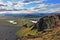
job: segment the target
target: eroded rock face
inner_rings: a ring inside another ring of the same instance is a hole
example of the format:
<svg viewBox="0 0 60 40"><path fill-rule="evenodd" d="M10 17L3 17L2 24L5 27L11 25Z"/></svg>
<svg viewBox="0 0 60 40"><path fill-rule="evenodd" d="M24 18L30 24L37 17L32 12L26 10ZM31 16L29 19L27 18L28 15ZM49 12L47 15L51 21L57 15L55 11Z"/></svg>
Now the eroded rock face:
<svg viewBox="0 0 60 40"><path fill-rule="evenodd" d="M40 19L39 20L37 24L37 27L38 31L43 31L45 29L49 28L53 28L57 26L60 26L60 15L55 15L53 16L47 16L43 17Z"/></svg>

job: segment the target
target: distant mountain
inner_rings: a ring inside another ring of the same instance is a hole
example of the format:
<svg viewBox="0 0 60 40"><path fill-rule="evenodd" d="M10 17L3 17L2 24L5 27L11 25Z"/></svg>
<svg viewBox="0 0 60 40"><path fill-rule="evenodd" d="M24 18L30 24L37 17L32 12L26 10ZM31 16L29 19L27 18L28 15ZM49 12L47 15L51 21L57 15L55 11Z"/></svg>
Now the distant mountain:
<svg viewBox="0 0 60 40"><path fill-rule="evenodd" d="M40 17L53 15L58 14L60 14L60 13L37 13L25 14L21 13L19 14L12 14L8 13L10 14L7 13L2 16L13 17Z"/></svg>
<svg viewBox="0 0 60 40"><path fill-rule="evenodd" d="M44 14L36 13L38 14L34 13L30 14L26 14L20 13L22 14L4 14L4 16L6 16L11 17L9 16L14 17L39 17L46 16L48 14Z"/></svg>
<svg viewBox="0 0 60 40"><path fill-rule="evenodd" d="M4 16L4 14L0 14L0 16Z"/></svg>

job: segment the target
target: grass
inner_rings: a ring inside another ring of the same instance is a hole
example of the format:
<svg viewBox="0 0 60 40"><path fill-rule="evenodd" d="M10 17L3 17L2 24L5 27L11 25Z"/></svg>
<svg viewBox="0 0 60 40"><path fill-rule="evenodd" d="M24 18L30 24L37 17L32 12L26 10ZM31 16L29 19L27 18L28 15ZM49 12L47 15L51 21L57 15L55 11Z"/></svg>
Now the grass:
<svg viewBox="0 0 60 40"><path fill-rule="evenodd" d="M37 38L28 39L28 38L25 40L60 40L60 27L57 27L53 29L49 29L52 31L48 31L50 30L48 29L47 28L45 33L41 33L42 36L41 36Z"/></svg>
<svg viewBox="0 0 60 40"><path fill-rule="evenodd" d="M37 29L35 29L30 31L26 34L34 35L37 35Z"/></svg>
<svg viewBox="0 0 60 40"><path fill-rule="evenodd" d="M32 20L37 20L39 18L27 18L15 17L0 17L0 21L1 21L3 25L10 27L21 27L26 24L27 24L28 27L32 25L33 24L29 21ZM18 24L14 25L6 21L9 20L14 20L18 22Z"/></svg>
<svg viewBox="0 0 60 40"><path fill-rule="evenodd" d="M28 34L32 35L36 35L37 34L37 30L36 29L32 30L30 30L34 27L30 25L32 25L34 24L29 21L32 20L38 20L38 18L25 18L13 17L0 17L0 21L1 21L3 25L10 27L18 27L21 29L17 31L16 34L17 35L20 37L21 36L27 36ZM18 24L14 25L8 22L7 20L14 20L18 22ZM23 25L24 25L27 24L27 27L23 27ZM21 26L22 28L20 28Z"/></svg>
<svg viewBox="0 0 60 40"><path fill-rule="evenodd" d="M29 28L22 27L24 28L21 28L18 32L17 30L16 35L21 36L19 37L26 36L28 35L28 31L29 33L30 31L33 27Z"/></svg>

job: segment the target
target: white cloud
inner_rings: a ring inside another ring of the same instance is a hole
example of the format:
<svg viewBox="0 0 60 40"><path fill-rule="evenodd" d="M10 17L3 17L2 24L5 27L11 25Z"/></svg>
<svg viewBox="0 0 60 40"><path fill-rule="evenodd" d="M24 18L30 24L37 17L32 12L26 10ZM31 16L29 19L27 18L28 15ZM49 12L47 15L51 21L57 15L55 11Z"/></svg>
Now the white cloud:
<svg viewBox="0 0 60 40"><path fill-rule="evenodd" d="M7 5L5 8L4 5L1 9L4 7L4 8L8 10L11 9L24 9L24 7L22 6L27 5L31 3L35 3L42 2L45 0L30 0L30 1L26 3L22 2L25 0L20 0L19 3L18 1L16 5L13 5L13 2L9 1L6 2L8 3L2 3L4 2L0 0L0 3Z"/></svg>
<svg viewBox="0 0 60 40"><path fill-rule="evenodd" d="M1 11L0 10L0 14L3 14L7 12L5 11L6 12Z"/></svg>
<svg viewBox="0 0 60 40"><path fill-rule="evenodd" d="M50 5L43 4L39 4L38 8L45 8L49 6Z"/></svg>
<svg viewBox="0 0 60 40"><path fill-rule="evenodd" d="M60 4L38 4L40 5L36 8L45 8L49 7L60 6Z"/></svg>
<svg viewBox="0 0 60 40"><path fill-rule="evenodd" d="M47 10L46 13L60 13L60 8L55 8L53 9Z"/></svg>
<svg viewBox="0 0 60 40"><path fill-rule="evenodd" d="M2 0L0 0L0 4L3 4Z"/></svg>
<svg viewBox="0 0 60 40"><path fill-rule="evenodd" d="M39 4L39 6L35 8L37 10L38 13L60 13L60 4ZM55 6L57 6L56 8ZM51 7L53 7L51 8ZM55 8L54 7L55 7Z"/></svg>
<svg viewBox="0 0 60 40"><path fill-rule="evenodd" d="M24 3L23 0L18 2L14 5L15 2L7 1L7 3L4 3L0 0L0 4L7 5L7 6L0 6L0 10L5 9L5 10L13 10L13 11L0 11L0 13L53 13L53 12L60 12L60 8L50 8L49 10L48 7L55 7L55 6L60 6L60 4L40 4L37 7L32 7L25 10L24 8L24 5L27 5L31 3L38 3L38 2L42 2L46 0L34 0L34 1L31 1ZM20 11L15 11L13 9L16 9ZM42 10L43 8L44 10ZM47 1L47 0L46 1ZM20 9L20 10L19 9ZM48 10L47 9L48 9Z"/></svg>
<svg viewBox="0 0 60 40"><path fill-rule="evenodd" d="M34 3L32 2L36 3L46 1L48 0L23 0L24 3Z"/></svg>

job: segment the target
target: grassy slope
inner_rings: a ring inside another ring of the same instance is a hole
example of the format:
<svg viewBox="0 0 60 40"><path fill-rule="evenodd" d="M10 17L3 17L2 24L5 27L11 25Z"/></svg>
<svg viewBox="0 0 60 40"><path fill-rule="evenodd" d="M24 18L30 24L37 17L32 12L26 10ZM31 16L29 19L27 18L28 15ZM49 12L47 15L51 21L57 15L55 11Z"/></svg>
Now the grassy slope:
<svg viewBox="0 0 60 40"><path fill-rule="evenodd" d="M36 35L37 34L37 30L36 29L34 30L30 30L34 27L33 26L30 28L24 28L24 27L19 30L19 32L18 30L16 34L20 37L24 36L28 36L28 34L32 35Z"/></svg>
<svg viewBox="0 0 60 40"><path fill-rule="evenodd" d="M37 20L37 18L26 18L14 17L0 17L0 20L2 23L3 24L6 26L15 27L21 27L26 24L28 25L26 26L28 26L32 25L30 21L31 20L35 20L33 19ZM18 24L14 25L6 21L9 20L14 20L18 22Z"/></svg>
<svg viewBox="0 0 60 40"><path fill-rule="evenodd" d="M57 27L52 29L48 29L44 30L47 32L43 33L41 31L39 37L33 38L23 38L20 40L60 40L60 27ZM23 33L27 31L26 28L24 32L23 30ZM32 32L34 31L30 32L33 34ZM19 40L18 38L17 40ZM28 28L28 30L29 30L29 29ZM35 30L35 32L36 32L36 31ZM23 34L22 33L22 35L23 35ZM24 33L24 35L25 35L25 34ZM20 36L21 36L21 35L20 34Z"/></svg>
<svg viewBox="0 0 60 40"><path fill-rule="evenodd" d="M48 29L44 30L47 32L43 33L41 31L39 37L34 38L28 37L30 38L26 38L26 37L21 39L22 40L60 40L60 27L57 27L52 29ZM31 33L33 34L32 31ZM20 40L20 39L16 39L19 40ZM26 29L25 28L25 30L26 30ZM24 30L24 32L25 32L25 31Z"/></svg>
<svg viewBox="0 0 60 40"><path fill-rule="evenodd" d="M25 28L19 31L20 34L22 33L22 36L25 36L25 37L23 37L21 40L60 40L60 26L56 26L54 28L53 27L51 29L50 28L45 29L44 32L42 31L42 32L40 31L40 32L37 32L36 29L35 30L33 29L33 30L29 30L30 28L28 28L26 29L25 27ZM60 23L59 21L60 21L60 20L59 20L56 18L57 19L52 21L53 24L55 23L53 21L58 21ZM26 37L26 34L28 35L29 34L31 35L29 37ZM52 27L49 24L48 27ZM39 26L40 28L41 26ZM22 30L24 30L24 31L22 31ZM18 36L20 36L19 34ZM50 19L47 19L50 20ZM35 35L38 34L38 35ZM48 17L49 18L49 17ZM52 18L51 18L52 19ZM55 19L55 18L54 18ZM57 23L58 24L58 23ZM25 30L24 30L25 29ZM28 30L27 29L28 29ZM22 33L23 32L23 33ZM24 34L24 35L23 34Z"/></svg>
<svg viewBox="0 0 60 40"><path fill-rule="evenodd" d="M20 27L18 28L22 27L24 28L21 28L21 29L17 31L16 35L21 36L29 34L33 34L35 33L36 34L37 29L35 32L35 30L29 31L33 28L29 28L31 25L34 25L29 21L32 20L37 20L39 18L26 18L14 17L0 17L0 22L4 25L10 27ZM18 22L18 24L14 25L8 22L7 20L14 20ZM27 24L27 26L28 28L26 28L22 26L24 25ZM22 31L23 31L23 32L22 33ZM33 33L33 32L34 32L34 33Z"/></svg>
<svg viewBox="0 0 60 40"><path fill-rule="evenodd" d="M60 40L60 27L58 27L47 31L46 29L46 32L41 34L43 36L41 36L37 38L28 39L27 37L27 40Z"/></svg>

